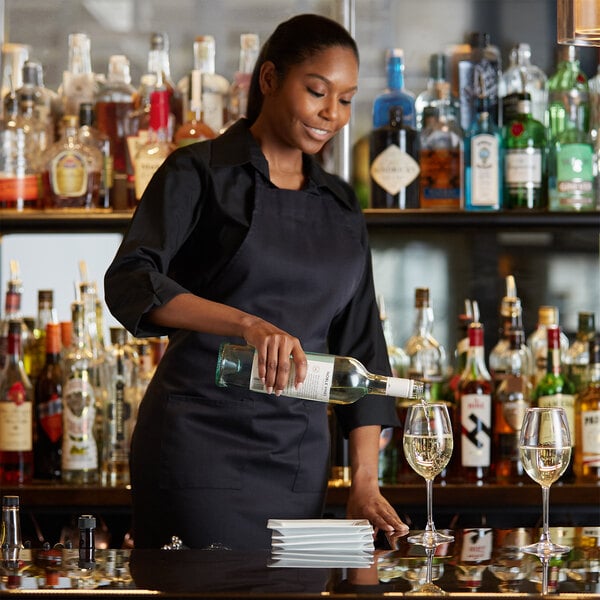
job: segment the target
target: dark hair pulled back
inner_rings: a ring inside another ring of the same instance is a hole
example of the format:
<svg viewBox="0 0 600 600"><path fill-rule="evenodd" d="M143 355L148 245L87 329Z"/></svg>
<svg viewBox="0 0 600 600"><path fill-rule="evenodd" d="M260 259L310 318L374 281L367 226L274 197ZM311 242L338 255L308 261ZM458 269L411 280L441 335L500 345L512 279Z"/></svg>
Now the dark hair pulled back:
<svg viewBox="0 0 600 600"><path fill-rule="evenodd" d="M247 117L251 124L255 121L261 111L263 100L259 79L262 65L266 62L272 62L275 66L279 81L283 80L291 67L298 65L326 49L337 46L350 49L359 61L358 48L353 38L345 28L335 21L324 16L313 14L301 14L279 24L275 30L262 47L253 70L248 96Z"/></svg>

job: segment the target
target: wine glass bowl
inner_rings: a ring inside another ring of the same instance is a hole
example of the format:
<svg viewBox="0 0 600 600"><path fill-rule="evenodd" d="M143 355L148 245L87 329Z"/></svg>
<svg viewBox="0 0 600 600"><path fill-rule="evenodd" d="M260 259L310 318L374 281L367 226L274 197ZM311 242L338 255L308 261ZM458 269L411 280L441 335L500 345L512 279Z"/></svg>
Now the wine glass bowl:
<svg viewBox="0 0 600 600"><path fill-rule="evenodd" d="M431 547L448 542L453 541L453 537L437 531L434 525L432 515L432 494L433 480L447 465L451 457L453 448L453 438L451 424L447 406L441 403L427 403L421 402L408 407L405 422L403 437L403 448L407 461L415 472L424 478L426 482L427 502L427 523L426 528L423 532L407 537L410 543Z"/></svg>
<svg viewBox="0 0 600 600"><path fill-rule="evenodd" d="M542 487L543 520L543 527L539 541L521 548L522 551L542 558L546 558L568 552L570 547L553 543L550 536L549 525L549 490L551 485L560 478L567 468L571 454L571 438L565 409L558 407L535 407L528 408L525 414L522 426L519 445L522 463L529 477Z"/></svg>

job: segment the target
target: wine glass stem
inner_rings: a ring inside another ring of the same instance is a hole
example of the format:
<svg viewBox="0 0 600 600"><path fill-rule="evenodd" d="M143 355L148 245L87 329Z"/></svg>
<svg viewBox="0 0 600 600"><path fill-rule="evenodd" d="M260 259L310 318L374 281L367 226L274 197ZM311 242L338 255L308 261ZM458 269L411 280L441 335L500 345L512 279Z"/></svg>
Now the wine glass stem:
<svg viewBox="0 0 600 600"><path fill-rule="evenodd" d="M546 543L550 543L549 520L549 493L550 489L549 486L542 486L542 505L543 529L541 537L540 542Z"/></svg>
<svg viewBox="0 0 600 600"><path fill-rule="evenodd" d="M433 483L433 479L426 479L426 487L427 509L427 520L426 531L430 532L434 532L435 528L432 515L432 501Z"/></svg>

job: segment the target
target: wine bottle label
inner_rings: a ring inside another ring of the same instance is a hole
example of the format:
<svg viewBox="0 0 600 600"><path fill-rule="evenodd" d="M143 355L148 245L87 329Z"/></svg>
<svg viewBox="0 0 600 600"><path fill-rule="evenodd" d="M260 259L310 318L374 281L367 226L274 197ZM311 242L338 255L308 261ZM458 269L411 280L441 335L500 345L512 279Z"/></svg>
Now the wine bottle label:
<svg viewBox="0 0 600 600"><path fill-rule="evenodd" d="M460 400L461 438L461 451L462 467L489 467L491 462L491 408L492 404L491 395L487 394L464 394Z"/></svg>
<svg viewBox="0 0 600 600"><path fill-rule="evenodd" d="M464 529L461 549L461 562L466 563L482 563L491 559L493 550L493 530L489 528L482 528L478 529Z"/></svg>
<svg viewBox="0 0 600 600"><path fill-rule="evenodd" d="M600 467L600 410L595 410L591 411L582 411L580 418L581 430L582 458L584 466L591 468L595 468Z"/></svg>
<svg viewBox="0 0 600 600"><path fill-rule="evenodd" d="M559 206L569 207L578 206L590 206L594 203L593 186L593 150L591 144L563 144L556 150L556 158L558 202Z"/></svg>
<svg viewBox="0 0 600 600"><path fill-rule="evenodd" d="M371 165L370 174L374 181L389 194L395 195L412 183L417 177L420 171L419 164L407 153L401 150L399 146L392 144L376 156Z"/></svg>
<svg viewBox="0 0 600 600"><path fill-rule="evenodd" d="M141 199L143 193L154 174L166 159L163 153L159 152L154 156L146 154L138 155L135 164L135 195L137 200Z"/></svg>
<svg viewBox="0 0 600 600"><path fill-rule="evenodd" d="M525 148L523 149L513 149L507 150L505 158L505 180L508 187L512 187L530 184L537 188L541 187L542 183L542 150L538 148Z"/></svg>
<svg viewBox="0 0 600 600"><path fill-rule="evenodd" d="M570 394L565 394L559 393L554 395L542 396L537 397L537 405L540 407L560 407L564 409L566 414L571 436L571 445L573 446L575 442L575 396Z"/></svg>
<svg viewBox="0 0 600 600"><path fill-rule="evenodd" d="M499 184L499 144L498 140L494 135L486 134L480 134L474 136L471 141L471 183L472 187L471 198L471 204L474 206L491 206L496 207L500 205Z"/></svg>
<svg viewBox="0 0 600 600"><path fill-rule="evenodd" d="M386 396L393 396L403 398L411 398L413 391L413 381L409 379L392 377L388 377L386 384Z"/></svg>
<svg viewBox="0 0 600 600"><path fill-rule="evenodd" d="M56 443L60 438L63 430L62 421L62 398L56 394L52 394L48 401L41 403L37 406L37 416L39 423L51 442Z"/></svg>
<svg viewBox="0 0 600 600"><path fill-rule="evenodd" d="M88 184L88 173L85 157L76 152L67 150L59 153L52 159L50 166L50 181L54 194L58 196L75 197L82 196L86 192Z"/></svg>
<svg viewBox="0 0 600 600"><path fill-rule="evenodd" d="M502 403L502 414L504 419L508 425L515 433L520 431L524 416L530 405L528 401L521 396L519 399L512 401Z"/></svg>
<svg viewBox="0 0 600 600"><path fill-rule="evenodd" d="M307 357L307 372L305 380L297 389L294 387L295 375L295 368L292 361L288 383L282 393L283 396L306 399L324 402L329 402L331 388L332 384L335 356L325 355L317 357ZM264 385L258 376L258 365L257 354L255 351L253 360L249 388L250 390L263 393L267 391Z"/></svg>
<svg viewBox="0 0 600 600"><path fill-rule="evenodd" d="M32 432L32 403L24 401L20 402L10 400L6 402L0 402L0 451L13 451L24 452L31 451L33 447ZM13 388L18 384L13 384ZM20 382L16 382L21 386Z"/></svg>

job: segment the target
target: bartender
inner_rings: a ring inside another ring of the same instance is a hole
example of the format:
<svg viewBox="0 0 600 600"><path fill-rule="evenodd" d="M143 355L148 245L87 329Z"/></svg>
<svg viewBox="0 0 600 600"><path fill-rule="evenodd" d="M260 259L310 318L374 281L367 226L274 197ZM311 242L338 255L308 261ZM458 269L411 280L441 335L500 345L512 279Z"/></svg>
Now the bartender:
<svg viewBox="0 0 600 600"><path fill-rule="evenodd" d="M351 187L339 178L325 172L313 158L348 122L358 81L358 52L354 40L340 24L319 15L303 14L281 23L261 49L251 80L247 115L216 139L181 148L170 155L148 185L120 247L105 277L106 301L111 311L136 338L169 334L169 343L141 404L132 443L131 468L134 543L137 548L160 547L176 535L193 548L257 549L270 547L269 518L319 518L323 511L329 471L329 430L326 404L281 396L294 361L297 385L306 375L306 351L354 356L371 371L389 375L389 364L375 299L371 260L364 219ZM380 427L397 424L393 399L375 395L335 410L348 440L352 478L346 516L368 519L375 528L390 531L407 529L378 487L378 456ZM225 341L250 344L258 351L259 372L271 394L215 386L215 369L219 345Z"/></svg>

